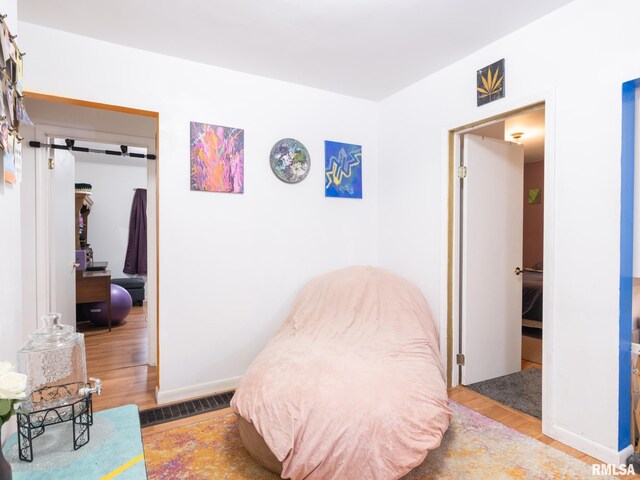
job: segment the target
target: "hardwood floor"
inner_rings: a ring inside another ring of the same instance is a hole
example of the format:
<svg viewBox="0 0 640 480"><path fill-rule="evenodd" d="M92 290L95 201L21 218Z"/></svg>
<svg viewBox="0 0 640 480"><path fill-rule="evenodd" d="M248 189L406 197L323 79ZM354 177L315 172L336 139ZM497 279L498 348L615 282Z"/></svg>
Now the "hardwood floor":
<svg viewBox="0 0 640 480"><path fill-rule="evenodd" d="M103 383L103 391L101 396L93 396L94 411L98 411L125 405L130 404L137 404L140 410L151 408L157 405L155 399L155 389L157 382L157 368L144 365L103 372L94 375L101 379Z"/></svg>
<svg viewBox="0 0 640 480"><path fill-rule="evenodd" d="M523 370L530 367L542 369L542 365L537 363L532 362L527 360L522 359L522 362L521 367Z"/></svg>
<svg viewBox="0 0 640 480"><path fill-rule="evenodd" d="M79 330L85 334L85 342L88 376L100 378L103 383L103 392L101 396L94 396L93 404L96 411L134 403L143 409L155 406L155 387L157 383L157 368L147 366L148 350L146 305L141 307L134 307L123 325L113 326L111 333L106 327L99 327L92 324L79 324Z"/></svg>

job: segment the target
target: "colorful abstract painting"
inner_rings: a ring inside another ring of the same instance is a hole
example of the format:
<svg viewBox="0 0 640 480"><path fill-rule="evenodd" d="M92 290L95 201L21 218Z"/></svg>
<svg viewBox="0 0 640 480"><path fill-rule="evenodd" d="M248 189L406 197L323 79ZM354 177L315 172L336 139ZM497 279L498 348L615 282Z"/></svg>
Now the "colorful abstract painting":
<svg viewBox="0 0 640 480"><path fill-rule="evenodd" d="M14 155L14 136L12 133L8 133L8 137L7 148L4 153L3 161L4 165L4 182L12 184L16 184L17 180L16 173L16 169Z"/></svg>
<svg viewBox="0 0 640 480"><path fill-rule="evenodd" d="M243 193L244 189L244 129L226 127L194 122L191 122L190 135L191 145L190 149L191 171L191 190L198 191L237 193Z"/></svg>
<svg viewBox="0 0 640 480"><path fill-rule="evenodd" d="M325 141L325 197L362 198L362 146L330 141Z"/></svg>

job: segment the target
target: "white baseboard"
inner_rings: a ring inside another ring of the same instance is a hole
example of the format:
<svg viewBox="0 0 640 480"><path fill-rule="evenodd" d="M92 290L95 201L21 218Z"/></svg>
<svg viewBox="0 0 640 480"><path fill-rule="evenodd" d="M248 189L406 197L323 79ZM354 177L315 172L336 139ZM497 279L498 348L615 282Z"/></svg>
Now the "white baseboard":
<svg viewBox="0 0 640 480"><path fill-rule="evenodd" d="M549 436L579 451L597 459L607 464L621 465L626 463L626 459L633 453L633 447L630 445L620 451L613 450L556 425L552 425Z"/></svg>
<svg viewBox="0 0 640 480"><path fill-rule="evenodd" d="M622 465L626 464L627 459L634 453L634 450L633 445L629 444L628 446L619 452L618 453L618 460L617 464Z"/></svg>
<svg viewBox="0 0 640 480"><path fill-rule="evenodd" d="M212 394L236 388L243 377L239 376L226 379L210 382L169 390L156 389L156 400L158 404L170 403L188 399Z"/></svg>

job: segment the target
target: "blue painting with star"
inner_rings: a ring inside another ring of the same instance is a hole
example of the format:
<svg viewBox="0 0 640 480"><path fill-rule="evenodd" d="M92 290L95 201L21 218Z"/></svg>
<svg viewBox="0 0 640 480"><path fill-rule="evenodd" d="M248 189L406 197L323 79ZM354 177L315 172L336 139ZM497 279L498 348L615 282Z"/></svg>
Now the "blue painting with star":
<svg viewBox="0 0 640 480"><path fill-rule="evenodd" d="M362 199L362 146L332 141L325 141L325 197L354 198Z"/></svg>

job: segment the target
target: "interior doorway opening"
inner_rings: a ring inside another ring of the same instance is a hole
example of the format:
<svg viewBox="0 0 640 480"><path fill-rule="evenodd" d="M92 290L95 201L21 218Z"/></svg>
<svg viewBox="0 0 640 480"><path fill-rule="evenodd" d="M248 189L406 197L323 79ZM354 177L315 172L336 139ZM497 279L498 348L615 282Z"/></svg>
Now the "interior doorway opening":
<svg viewBox="0 0 640 480"><path fill-rule="evenodd" d="M544 281L545 275L544 249L545 207L545 105L541 103L452 131L454 152L453 172L453 204L451 261L452 315L450 327L453 339L450 357L454 363L451 373L452 384L461 384L510 407L541 420L543 416Z"/></svg>
<svg viewBox="0 0 640 480"><path fill-rule="evenodd" d="M23 305L25 330L32 331L43 313L50 311L62 312L64 323L73 325L86 336L87 374L103 380L103 396L94 398L94 409L99 410L135 402L142 408L155 405L155 393L158 386L158 311L157 282L158 277L157 236L157 131L158 117L156 113L27 93L25 99L35 126L24 132L25 141L40 142L40 148L32 147L25 152L22 196L23 208L23 238L28 248L23 248L24 281L37 286L24 291ZM46 146L54 143L66 147L61 149ZM132 264L129 251L135 252Z"/></svg>

